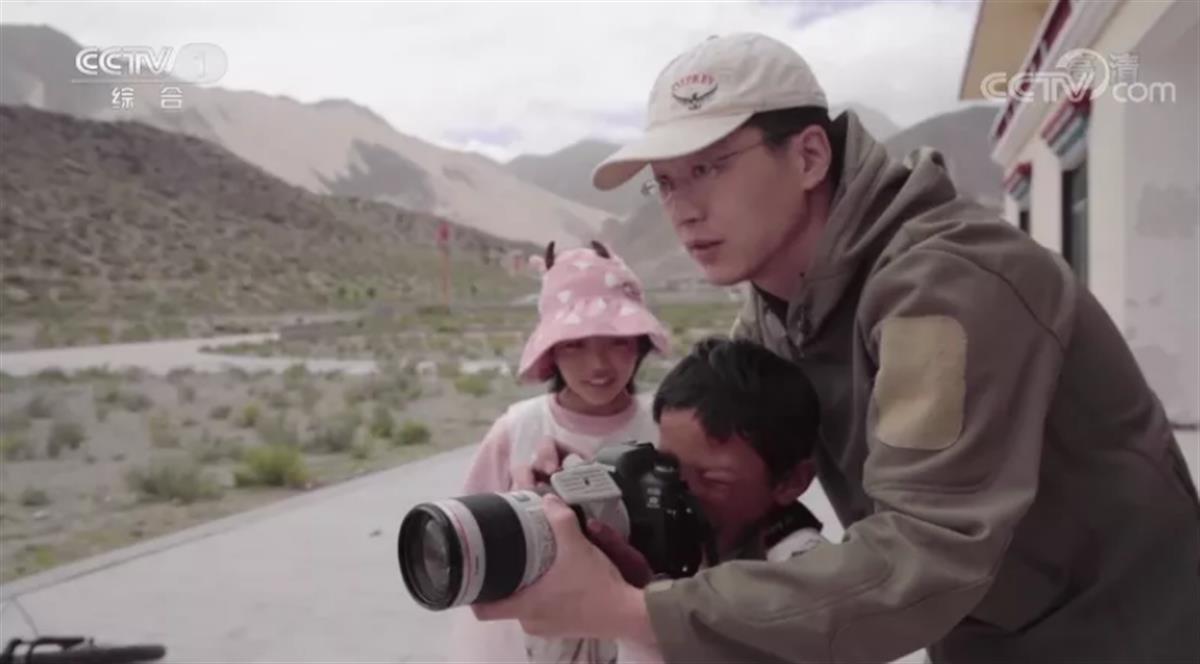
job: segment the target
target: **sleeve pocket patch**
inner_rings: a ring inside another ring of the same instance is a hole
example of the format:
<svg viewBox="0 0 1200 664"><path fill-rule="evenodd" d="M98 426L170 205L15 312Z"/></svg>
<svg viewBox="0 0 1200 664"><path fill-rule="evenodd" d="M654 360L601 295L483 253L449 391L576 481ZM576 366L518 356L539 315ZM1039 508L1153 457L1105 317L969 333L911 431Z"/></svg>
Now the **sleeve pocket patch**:
<svg viewBox="0 0 1200 664"><path fill-rule="evenodd" d="M946 449L955 443L962 430L965 404L966 332L958 321L948 316L924 316L887 319L882 323L879 354L880 362L873 395L876 412L875 436L882 442L892 447L932 451Z"/></svg>

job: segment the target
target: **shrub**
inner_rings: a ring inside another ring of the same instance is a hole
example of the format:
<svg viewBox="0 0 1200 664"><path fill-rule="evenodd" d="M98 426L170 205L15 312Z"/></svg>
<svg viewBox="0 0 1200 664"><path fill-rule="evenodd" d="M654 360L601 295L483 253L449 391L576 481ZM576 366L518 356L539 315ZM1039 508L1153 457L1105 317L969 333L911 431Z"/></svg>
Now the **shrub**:
<svg viewBox="0 0 1200 664"><path fill-rule="evenodd" d="M196 398L196 387L185 384L177 386L177 395L180 403L193 403Z"/></svg>
<svg viewBox="0 0 1200 664"><path fill-rule="evenodd" d="M285 415L281 413L273 418L259 420L255 428L258 437L265 445L278 445L294 447L299 445L299 437L295 426L289 424Z"/></svg>
<svg viewBox="0 0 1200 664"><path fill-rule="evenodd" d="M191 447L191 452L194 459L198 462L203 464L219 462L226 459L234 460L239 459L243 451L239 440L219 435L214 436L211 432L205 429L198 440Z"/></svg>
<svg viewBox="0 0 1200 664"><path fill-rule="evenodd" d="M283 383L286 389L296 389L303 385L307 380L309 376L309 372L303 363L296 363L289 366L282 374Z"/></svg>
<svg viewBox="0 0 1200 664"><path fill-rule="evenodd" d="M136 413L147 410L153 405L153 401L143 393L131 390L122 392L120 398L121 405L128 411Z"/></svg>
<svg viewBox="0 0 1200 664"><path fill-rule="evenodd" d="M195 464L178 460L156 461L143 468L131 469L126 476L126 480L131 489L146 499L170 501L177 500L184 503L189 503L199 500L218 498L221 494L220 488Z"/></svg>
<svg viewBox="0 0 1200 664"><path fill-rule="evenodd" d="M26 412L29 418L34 419L43 419L51 417L53 412L53 404L44 393L37 393L31 398L26 407Z"/></svg>
<svg viewBox="0 0 1200 664"><path fill-rule="evenodd" d="M431 433L428 427L421 422L413 421L406 421L399 429L395 438L397 444L405 446L424 444L430 441L431 437Z"/></svg>
<svg viewBox="0 0 1200 664"><path fill-rule="evenodd" d="M269 445L248 449L242 456L242 467L235 472L235 481L238 486L271 486L301 488L308 482L309 474L303 458L296 448L283 445Z"/></svg>
<svg viewBox="0 0 1200 664"><path fill-rule="evenodd" d="M22 431L15 431L1 434L0 435L0 456L7 461L14 461L29 460L34 457L33 449L28 434Z"/></svg>
<svg viewBox="0 0 1200 664"><path fill-rule="evenodd" d="M310 447L315 451L321 452L340 453L351 450L355 440L356 433L361 423L361 418L357 411L351 409L340 414L323 420L317 425L317 429L310 443Z"/></svg>
<svg viewBox="0 0 1200 664"><path fill-rule="evenodd" d="M322 395L320 389L313 385L306 383L300 387L301 402L305 412L313 412L320 400Z"/></svg>
<svg viewBox="0 0 1200 664"><path fill-rule="evenodd" d="M56 419L52 426L49 436L49 445L57 447L65 447L75 451L81 446L85 439L85 434L82 426L77 421L65 419Z"/></svg>
<svg viewBox="0 0 1200 664"><path fill-rule="evenodd" d="M64 384L70 380L63 370L55 368L50 368L39 371L35 377L38 382L57 384Z"/></svg>
<svg viewBox="0 0 1200 664"><path fill-rule="evenodd" d="M353 444L350 449L350 453L351 457L357 460L365 460L371 458L375 452L375 444L373 439L368 436L356 436Z"/></svg>
<svg viewBox="0 0 1200 664"><path fill-rule="evenodd" d="M455 387L461 393L467 394L478 398L486 395L491 392L491 380L489 376L478 374L473 375L465 375L458 377L455 381Z"/></svg>
<svg viewBox="0 0 1200 664"><path fill-rule="evenodd" d="M283 391L267 391L264 396L266 402L269 407L276 410L285 410L289 408L291 404L287 393Z"/></svg>
<svg viewBox="0 0 1200 664"><path fill-rule="evenodd" d="M382 439L387 439L391 438L395 430L395 422L390 410L385 406L381 404L377 404L374 409L369 429L372 436Z"/></svg>
<svg viewBox="0 0 1200 664"><path fill-rule="evenodd" d="M49 505L51 501L49 496L44 490L33 487L27 487L20 495L20 505L27 507L40 507Z"/></svg>
<svg viewBox="0 0 1200 664"><path fill-rule="evenodd" d="M173 448L179 446L179 439L168 412L160 410L152 414L147 419L147 428L150 440L153 446L159 448Z"/></svg>
<svg viewBox="0 0 1200 664"><path fill-rule="evenodd" d="M236 419L235 424L242 428L252 428L256 426L260 417L260 410L257 404L252 403L245 406Z"/></svg>
<svg viewBox="0 0 1200 664"><path fill-rule="evenodd" d="M0 416L0 433L16 433L28 431L32 425L32 421L27 412L16 411L11 413Z"/></svg>

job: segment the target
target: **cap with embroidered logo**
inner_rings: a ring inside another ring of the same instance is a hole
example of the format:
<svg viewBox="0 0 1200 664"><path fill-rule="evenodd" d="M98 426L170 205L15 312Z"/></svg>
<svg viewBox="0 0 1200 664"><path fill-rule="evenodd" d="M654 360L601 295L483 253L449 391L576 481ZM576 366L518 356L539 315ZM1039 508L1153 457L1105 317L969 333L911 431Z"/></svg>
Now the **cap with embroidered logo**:
<svg viewBox="0 0 1200 664"><path fill-rule="evenodd" d="M652 161L682 157L705 148L730 134L756 113L795 107L828 107L825 94L807 63L792 47L765 35L752 33L740 33L708 39L672 60L658 76L649 97L646 129L641 139L620 149L593 171L593 185L601 190L610 190L621 185Z"/></svg>

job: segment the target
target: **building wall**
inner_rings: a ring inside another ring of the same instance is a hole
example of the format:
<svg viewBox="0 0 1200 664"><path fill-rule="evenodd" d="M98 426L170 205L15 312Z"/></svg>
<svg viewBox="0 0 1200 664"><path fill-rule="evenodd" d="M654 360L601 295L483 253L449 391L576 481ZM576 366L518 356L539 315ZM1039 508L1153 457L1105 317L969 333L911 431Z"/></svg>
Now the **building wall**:
<svg viewBox="0 0 1200 664"><path fill-rule="evenodd" d="M1089 287L1126 336L1147 378L1163 400L1169 415L1177 422L1194 423L1200 420L1200 203L1200 76L1196 59L1200 46L1200 4L1187 0L1172 2L1126 2L1115 12L1090 48L1105 55L1134 54L1138 59L1137 80L1145 83L1167 81L1175 83L1174 103L1124 103L1107 93L1093 100L1087 137L1089 208ZM1062 163L1040 137L1040 129L1005 169L1026 160L1032 164L1031 235L1047 248L1062 251ZM1016 224L1017 204L1010 198L1006 200L1006 217Z"/></svg>
<svg viewBox="0 0 1200 664"><path fill-rule="evenodd" d="M1030 162L1032 169L1030 197L1030 235L1042 245L1055 251L1061 251L1062 243L1061 213L1062 209L1062 189L1061 174L1062 166L1058 158L1044 141L1038 136L1024 147L1017 162L1026 161Z"/></svg>
<svg viewBox="0 0 1200 664"><path fill-rule="evenodd" d="M1125 180L1124 220L1125 240L1125 334L1151 384L1158 390L1171 417L1178 422L1200 422L1200 260L1200 72L1197 68L1197 53L1200 48L1200 5L1183 1L1164 16L1133 50L1139 55L1139 81L1174 83L1174 99L1158 103L1128 104L1124 117L1127 173Z"/></svg>

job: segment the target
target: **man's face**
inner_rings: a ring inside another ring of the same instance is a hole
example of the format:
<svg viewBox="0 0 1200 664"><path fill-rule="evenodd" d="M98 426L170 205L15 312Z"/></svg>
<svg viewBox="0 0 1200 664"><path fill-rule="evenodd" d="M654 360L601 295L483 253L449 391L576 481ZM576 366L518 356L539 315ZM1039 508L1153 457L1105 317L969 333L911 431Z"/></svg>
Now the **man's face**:
<svg viewBox="0 0 1200 664"><path fill-rule="evenodd" d="M720 441L709 438L693 410L667 410L660 416L660 450L676 457L679 461L682 477L717 531L719 544L724 548L735 545L751 526L756 526L776 506L796 500L811 480L809 465L803 464L793 476L775 484L771 482L766 464L747 441L735 435L728 440Z"/></svg>
<svg viewBox="0 0 1200 664"><path fill-rule="evenodd" d="M682 158L652 163L655 180L668 185L672 192L662 199L664 210L678 238L713 284L730 285L753 279L764 271L799 234L807 224L806 165L802 150L791 148L792 138L786 148L777 151L768 148L759 129L746 126L703 151Z"/></svg>

